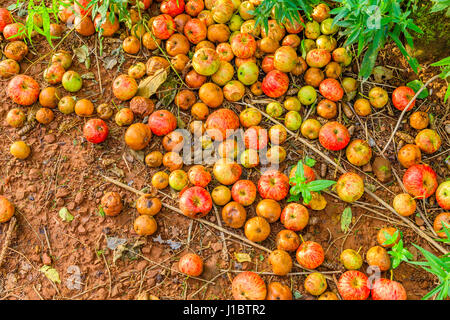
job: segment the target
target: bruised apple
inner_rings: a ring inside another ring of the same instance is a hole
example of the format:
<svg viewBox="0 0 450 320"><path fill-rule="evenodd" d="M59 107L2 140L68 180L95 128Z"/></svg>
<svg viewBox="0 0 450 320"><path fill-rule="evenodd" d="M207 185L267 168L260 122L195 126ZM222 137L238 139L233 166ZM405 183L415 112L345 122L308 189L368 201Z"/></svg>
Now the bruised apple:
<svg viewBox="0 0 450 320"><path fill-rule="evenodd" d="M213 140L222 141L234 133L235 130L239 128L239 118L236 113L229 109L222 108L215 111L209 115L206 121L206 132Z"/></svg>
<svg viewBox="0 0 450 320"><path fill-rule="evenodd" d="M297 233L291 230L282 230L277 234L276 239L276 245L278 249L291 252L296 251L300 244L301 243L300 238L297 234Z"/></svg>
<svg viewBox="0 0 450 320"><path fill-rule="evenodd" d="M271 199L264 199L259 202L258 203L256 207L256 214L261 217L265 218L269 223L273 223L277 221L279 219L281 212L281 208L280 204L276 201ZM256 187L255 190L256 192Z"/></svg>
<svg viewBox="0 0 450 320"><path fill-rule="evenodd" d="M178 265L180 272L184 273L190 276L196 277L200 276L203 271L203 261L201 257L196 254L191 253L187 253L180 258Z"/></svg>
<svg viewBox="0 0 450 320"><path fill-rule="evenodd" d="M0 61L0 78L4 79L19 74L20 70L20 66L17 61L16 61L12 59L7 59Z"/></svg>
<svg viewBox="0 0 450 320"><path fill-rule="evenodd" d="M288 274L291 270L292 268L292 260L290 256L286 251L277 249L273 251L269 254L268 261L272 268L272 272L277 275L280 276L284 276Z"/></svg>
<svg viewBox="0 0 450 320"><path fill-rule="evenodd" d="M378 267L381 271L385 271L389 270L391 266L391 262L390 257L387 251L383 247L379 246L373 246L367 251L366 256L366 260L369 266L374 266Z"/></svg>
<svg viewBox="0 0 450 320"><path fill-rule="evenodd" d="M267 239L267 238L270 234L270 226L268 222L263 218L258 216L251 218L245 223L244 230L245 235L250 241L257 242L261 242Z"/></svg>
<svg viewBox="0 0 450 320"><path fill-rule="evenodd" d="M367 164L370 160L372 156L372 150L368 143L364 140L358 139L354 139L348 146L346 150L346 156L348 161L352 164L356 166L363 166Z"/></svg>
<svg viewBox="0 0 450 320"><path fill-rule="evenodd" d="M125 142L131 149L136 150L141 150L145 148L149 143L152 136L152 132L145 124L141 123L134 123L128 127L125 133Z"/></svg>
<svg viewBox="0 0 450 320"><path fill-rule="evenodd" d="M232 284L232 294L235 300L265 300L267 293L267 288L265 283L263 279L257 274L253 272L249 271L245 271L240 273L233 279Z"/></svg>
<svg viewBox="0 0 450 320"><path fill-rule="evenodd" d="M236 182L240 177L242 173L242 169L240 165L233 161L226 158L221 158L214 164L213 171L214 177L217 179L219 183L226 185L230 185Z"/></svg>
<svg viewBox="0 0 450 320"><path fill-rule="evenodd" d="M244 224L247 216L245 208L239 203L234 201L231 201L224 206L222 210L222 218L226 225L232 228L241 228Z"/></svg>
<svg viewBox="0 0 450 320"><path fill-rule="evenodd" d="M157 214L161 209L162 205L161 201L158 198L154 197L150 194L145 194L141 196L136 200L136 209L140 215L148 215L153 216Z"/></svg>
<svg viewBox="0 0 450 320"><path fill-rule="evenodd" d="M123 203L120 194L116 192L106 192L101 199L101 200L100 204L106 216L115 216L119 214L123 208Z"/></svg>
<svg viewBox="0 0 450 320"><path fill-rule="evenodd" d="M305 290L309 293L313 295L318 296L325 292L327 288L326 278L321 273L315 272L310 274L306 277L304 284Z"/></svg>
<svg viewBox="0 0 450 320"><path fill-rule="evenodd" d="M151 235L155 233L157 229L157 225L156 221L152 216L144 215L140 215L134 222L133 226L134 230L138 235L142 236L146 236Z"/></svg>
<svg viewBox="0 0 450 320"><path fill-rule="evenodd" d="M397 157L400 163L403 167L408 168L421 162L421 151L419 147L417 145L413 144L405 144L398 152Z"/></svg>
<svg viewBox="0 0 450 320"><path fill-rule="evenodd" d="M393 207L397 213L401 215L402 216L409 216L413 214L416 210L416 206L417 206L415 199L412 197L407 193L402 193L395 196L393 202Z"/></svg>
<svg viewBox="0 0 450 320"><path fill-rule="evenodd" d="M351 172L347 172L340 177L336 183L336 191L341 200L351 203L357 201L363 195L364 191L364 182L362 178L358 174Z"/></svg>
<svg viewBox="0 0 450 320"><path fill-rule="evenodd" d="M266 300L292 300L292 293L289 287L285 285L278 282L270 282L267 288L267 295Z"/></svg>
<svg viewBox="0 0 450 320"><path fill-rule="evenodd" d="M189 217L194 218L200 218L208 214L212 208L212 199L208 191L204 188L197 186L192 187L184 191L180 198L179 203L179 207L183 214Z"/></svg>

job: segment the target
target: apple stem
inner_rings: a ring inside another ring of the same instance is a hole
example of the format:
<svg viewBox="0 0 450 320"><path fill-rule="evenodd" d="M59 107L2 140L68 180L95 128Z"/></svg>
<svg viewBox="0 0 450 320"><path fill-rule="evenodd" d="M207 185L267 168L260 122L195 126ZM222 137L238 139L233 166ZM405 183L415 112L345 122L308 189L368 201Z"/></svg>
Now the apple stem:
<svg viewBox="0 0 450 320"><path fill-rule="evenodd" d="M362 248L362 247L361 245L357 251L358 255L359 253Z"/></svg>
<svg viewBox="0 0 450 320"><path fill-rule="evenodd" d="M391 269L390 272L390 279L392 282L393 276L393 269Z"/></svg>
<svg viewBox="0 0 450 320"><path fill-rule="evenodd" d="M299 236L303 244L305 242L301 234L299 234Z"/></svg>

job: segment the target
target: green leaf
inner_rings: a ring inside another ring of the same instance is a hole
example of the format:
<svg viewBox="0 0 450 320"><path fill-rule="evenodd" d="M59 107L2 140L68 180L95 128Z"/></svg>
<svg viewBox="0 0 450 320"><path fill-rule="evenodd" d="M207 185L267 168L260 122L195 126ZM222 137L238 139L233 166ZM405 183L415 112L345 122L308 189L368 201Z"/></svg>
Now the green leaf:
<svg viewBox="0 0 450 320"><path fill-rule="evenodd" d="M383 231L384 236L386 240L383 244L383 246L388 245L394 244L399 236L399 230L397 229L392 236L388 233L385 231ZM401 238L401 235L400 236Z"/></svg>
<svg viewBox="0 0 450 320"><path fill-rule="evenodd" d="M341 215L341 219L340 217L341 223L341 230L345 233L347 233L349 229L349 227L352 221L352 211L350 207L346 207Z"/></svg>
<svg viewBox="0 0 450 320"><path fill-rule="evenodd" d="M101 205L98 207L99 211L100 212L98 212L101 217L105 217L106 215L104 211L102 206Z"/></svg>
<svg viewBox="0 0 450 320"><path fill-rule="evenodd" d="M65 207L64 207L59 210L59 215L61 219L65 222L70 222L74 219L73 215L70 214L69 210Z"/></svg>
<svg viewBox="0 0 450 320"><path fill-rule="evenodd" d="M407 82L407 87L408 87L414 90L415 93L417 93L424 85L422 81L418 80L414 80L408 83ZM424 99L428 97L429 96L429 92L427 88L425 88L418 96L419 99Z"/></svg>
<svg viewBox="0 0 450 320"><path fill-rule="evenodd" d="M38 270L41 272L51 281L55 283L61 283L60 277L58 271L50 266L44 265Z"/></svg>
<svg viewBox="0 0 450 320"><path fill-rule="evenodd" d="M312 191L317 192L325 189L337 183L335 182L337 181L327 180L315 180L306 184L306 188L310 191Z"/></svg>
<svg viewBox="0 0 450 320"><path fill-rule="evenodd" d="M307 156L305 158L305 164L310 167L312 167L316 164L316 160Z"/></svg>

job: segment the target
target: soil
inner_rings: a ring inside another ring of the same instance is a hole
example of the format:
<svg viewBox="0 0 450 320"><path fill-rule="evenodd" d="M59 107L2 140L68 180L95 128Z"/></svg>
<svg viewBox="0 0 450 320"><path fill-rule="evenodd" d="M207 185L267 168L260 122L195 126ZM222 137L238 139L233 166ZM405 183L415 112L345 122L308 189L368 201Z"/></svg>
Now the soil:
<svg viewBox="0 0 450 320"><path fill-rule="evenodd" d="M144 292L162 299L231 299L231 282L237 270L261 271L266 282L279 281L291 287L297 299L316 299L306 293L303 286L305 275L281 277L264 274L272 271L267 261L268 253L225 235L227 251L224 257L222 239L219 231L164 208L156 217L159 230L151 237L138 237L133 230L133 222L138 214L134 208L137 195L104 180L102 175L118 180L137 190L152 192L150 181L155 170L147 167L139 157L144 153L132 153L124 142L123 136L126 129L109 120L110 135L104 144L96 145L86 142L82 134L82 126L88 120L74 115L64 115L56 110L55 120L46 126L30 122L33 129L21 135L2 121L0 133L0 192L15 204L18 223L0 273L0 299L135 299ZM310 211L310 224L301 232L303 239L319 242L326 251L326 262L317 269L324 272L344 271L338 257L342 249L351 248L363 253L376 244L376 234L381 227L395 225L402 231L406 247L417 255L412 242L438 255L431 246L407 226L395 223L400 220L365 194L360 201L386 218L360 207L352 206L353 219L348 234L341 231L340 216L346 204L329 195L325 195L329 205L322 211ZM104 54L97 59L95 47L99 45L94 36L86 38L71 32L60 48L71 51L85 44L91 49L89 69L75 57L71 69L83 74L92 73L94 80L84 80L83 89L75 95L88 98L96 105L114 100L119 107L128 105L114 99L111 90L112 79L137 61L146 62L151 53L145 51L137 56L125 55L125 61L109 70L104 67L121 43L120 39L108 39L103 42ZM444 142L438 153L422 158L438 173L440 183L450 174L443 160L448 154L449 140L444 128L448 121L449 107L442 102L447 85L443 80L431 83L431 97L416 104L416 109L433 113L436 127ZM438 73L438 69L422 63L423 70L417 75L412 72L396 47L389 45L379 54L378 63L393 71L393 78L380 83L390 94L395 87L418 78L424 82ZM437 280L417 267L402 262L393 273L393 279L400 281L406 289L409 299L419 299L434 287ZM374 144L383 149L400 114L390 106L384 110L371 115L364 121ZM42 73L51 56L36 60L52 51L45 39L37 37L25 61L21 63L21 71L34 77L44 89L47 85L43 80ZM213 281L214 285L201 280L189 278L177 272L177 261L184 252L195 252L205 260L205 270L200 278ZM300 157L306 155L317 160L314 170L319 175L324 162L310 150L291 139L284 145L288 151L287 161L282 168L286 174ZM118 217L101 217L98 209L101 196L108 191L120 192L126 206ZM378 182L368 170L364 180L379 197L391 203L394 196L402 190L396 179L384 184ZM32 147L32 155L25 161L15 160L8 152L11 142L21 138ZM18 107L6 96L7 80L0 82L0 118L4 120L9 108ZM398 176L402 177L404 171L394 156L402 141L396 138L387 151L386 155ZM345 118L340 109L339 120L354 128L353 138L369 138L357 120ZM433 196L426 201L426 219L431 222L440 211ZM38 269L49 264L59 273L61 283L53 283ZM275 236L283 227L276 221L269 238L260 244L270 249L275 249ZM332 159L337 159L345 170L356 171L346 160L344 152L327 152ZM177 207L177 193L167 188L160 200ZM58 214L64 206L75 218L70 222L64 222ZM260 176L258 170L245 170L242 177L257 181ZM154 137L145 152L162 149L160 139ZM413 215L412 221L430 235L426 221ZM249 253L252 262L238 263L234 253ZM134 254L125 250L118 256L121 246L112 251L120 239L126 242L125 246L138 252ZM8 223L0 226L0 249L4 246ZM328 166L325 179L338 179L334 167ZM414 136L416 132L404 121L399 130ZM362 86L365 96L376 80L371 79ZM355 63L345 74L356 77L357 67ZM328 280L329 289L337 293L336 280ZM205 219L218 224L213 211ZM252 205L247 211L249 218L256 214ZM188 114L180 114L186 125L190 120ZM243 230L229 230L243 237ZM29 113L35 107L21 108ZM339 273L328 275L338 280ZM302 272L300 268L294 267L293 272ZM267 127L272 124L268 121L262 124ZM294 79L300 85L301 79Z"/></svg>

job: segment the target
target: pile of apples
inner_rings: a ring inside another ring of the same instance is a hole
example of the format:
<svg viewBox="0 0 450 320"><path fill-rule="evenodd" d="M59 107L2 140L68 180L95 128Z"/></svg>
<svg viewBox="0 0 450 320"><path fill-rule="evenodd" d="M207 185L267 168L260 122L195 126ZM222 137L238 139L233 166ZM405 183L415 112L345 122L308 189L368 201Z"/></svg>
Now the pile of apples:
<svg viewBox="0 0 450 320"><path fill-rule="evenodd" d="M311 141L317 139L321 146L331 152L346 149L347 161L361 168L372 160L372 149L367 141L352 138L346 126L336 121L339 103L355 99L358 86L356 79L341 76L344 69L351 64L352 58L346 48L339 48L333 36L339 29L332 24L327 4L321 4L314 8L311 20L304 24L287 22L282 24L270 18L267 30L256 25L252 12L261 1L219 0L165 0L158 4L148 0L138 2L153 13L146 26L141 23L140 11L132 10L134 24L122 45L124 52L137 55L144 47L149 50L163 49L167 56L151 56L146 63L138 62L113 80L112 89L114 97L129 106L118 111L114 118L117 125L127 127L124 137L125 145L134 150L145 150L155 136L160 137L163 151L153 150L146 155L145 162L151 168L165 168L152 175L151 185L157 189L171 188L179 193L179 210L190 218L204 218L212 209L214 204L221 207L223 223L230 228L243 228L245 236L253 242L263 242L271 233L271 225L279 220L285 228L276 235L277 249L270 253L269 260L273 273L283 276L290 272L293 264L290 252L295 253L295 259L304 268L314 270L324 263L324 250L318 242L301 240L298 233L308 225L310 210L321 210L325 207L290 202L283 209L280 203L288 196L290 187L289 178L295 176L295 166L288 175L275 169L264 171L256 184L241 177L244 168L249 169L260 166L259 151L267 148L266 157L270 163L280 164L286 159L286 151L282 145L287 139L288 131L298 132ZM101 143L107 139L109 131L106 121L115 114L108 102L96 106L88 99L75 100L72 95L64 96L56 86L61 83L66 92L75 93L82 88L82 77L70 68L73 59L69 52L59 51L54 54L44 74L44 80L49 86L41 90L36 80L20 73L19 63L29 51L26 44L16 36L18 27L6 9L0 9L0 30L9 42L5 49L6 60L0 61L0 77L11 78L6 93L15 104L28 107L38 101L42 107L36 115L36 120L44 126L54 119L52 109L57 107L62 113L91 118L96 111L98 117L87 120L82 131L90 143ZM393 206L398 213L404 216L412 215L416 209L415 198L426 198L435 193L439 205L446 210L450 209L450 181L438 186L436 174L427 164L421 164L421 152L432 154L440 148L441 142L437 131L426 129L428 116L416 112L410 118L411 126L419 130L414 145L405 145L398 153L399 161L407 170L402 180L408 193L396 196ZM211 171L205 165L193 165L185 172L181 152L186 142L177 128L177 117L169 110L155 110L155 100L138 95L139 79L156 76L161 70L176 71L187 86L178 91L174 103L179 109L190 112L192 119L188 128L204 149L211 148L213 142L219 142L218 158ZM233 280L232 291L236 299L284 299L293 298L289 288L277 282L266 285L258 275L252 272L242 272ZM59 9L62 22L74 23L79 34L89 36L101 27L103 36L113 36L120 28L118 20L101 22L99 17L91 17L91 10L85 10L89 1L79 1ZM154 216L161 210L161 200L146 193L138 199L136 205L139 216L133 224L137 235L147 236L156 232L157 226ZM344 273L337 284L343 299L366 299L370 293L365 275L357 270L360 266ZM263 116L258 108L247 107L238 114L223 104L239 102L248 94L271 98L264 111L272 118L284 118L284 125L275 125L267 129L260 126ZM339 177L335 189L340 199L350 204L364 195L364 180L358 173L348 172ZM383 108L390 100L384 88L373 87L366 98L357 98L353 108L360 117L368 116L374 108ZM372 289L372 299L406 298L403 287L395 281L380 278ZM338 299L334 293L327 291L326 277L315 271L305 280L305 290L321 299ZM199 255L190 254L180 260L180 272L199 277L204 267ZM100 201L106 215L115 216L121 212L123 205L119 193L107 192ZM397 109L404 110L415 94L411 88L401 86L392 93L392 102ZM17 128L23 125L26 117L22 109L14 108L8 113L7 124ZM22 141L11 145L11 153L19 159L27 158L31 149ZM243 126L245 149L241 151L231 135ZM295 95L286 96L294 78L302 78L304 84ZM317 119L302 120L302 108L316 106ZM450 221L449 213L443 213L435 220L435 230L441 235L442 221ZM304 164L304 169L308 182L317 179L314 170ZM255 217L247 219L247 208L255 203L259 195ZM389 256L378 247L372 250L377 258ZM208 187L214 178L219 185L209 192ZM369 265L379 265L369 259L369 251L367 257ZM342 262L349 260L343 252ZM358 261L354 251L350 256ZM148 119L146 124L137 120ZM109 14L116 14L113 7Z"/></svg>

